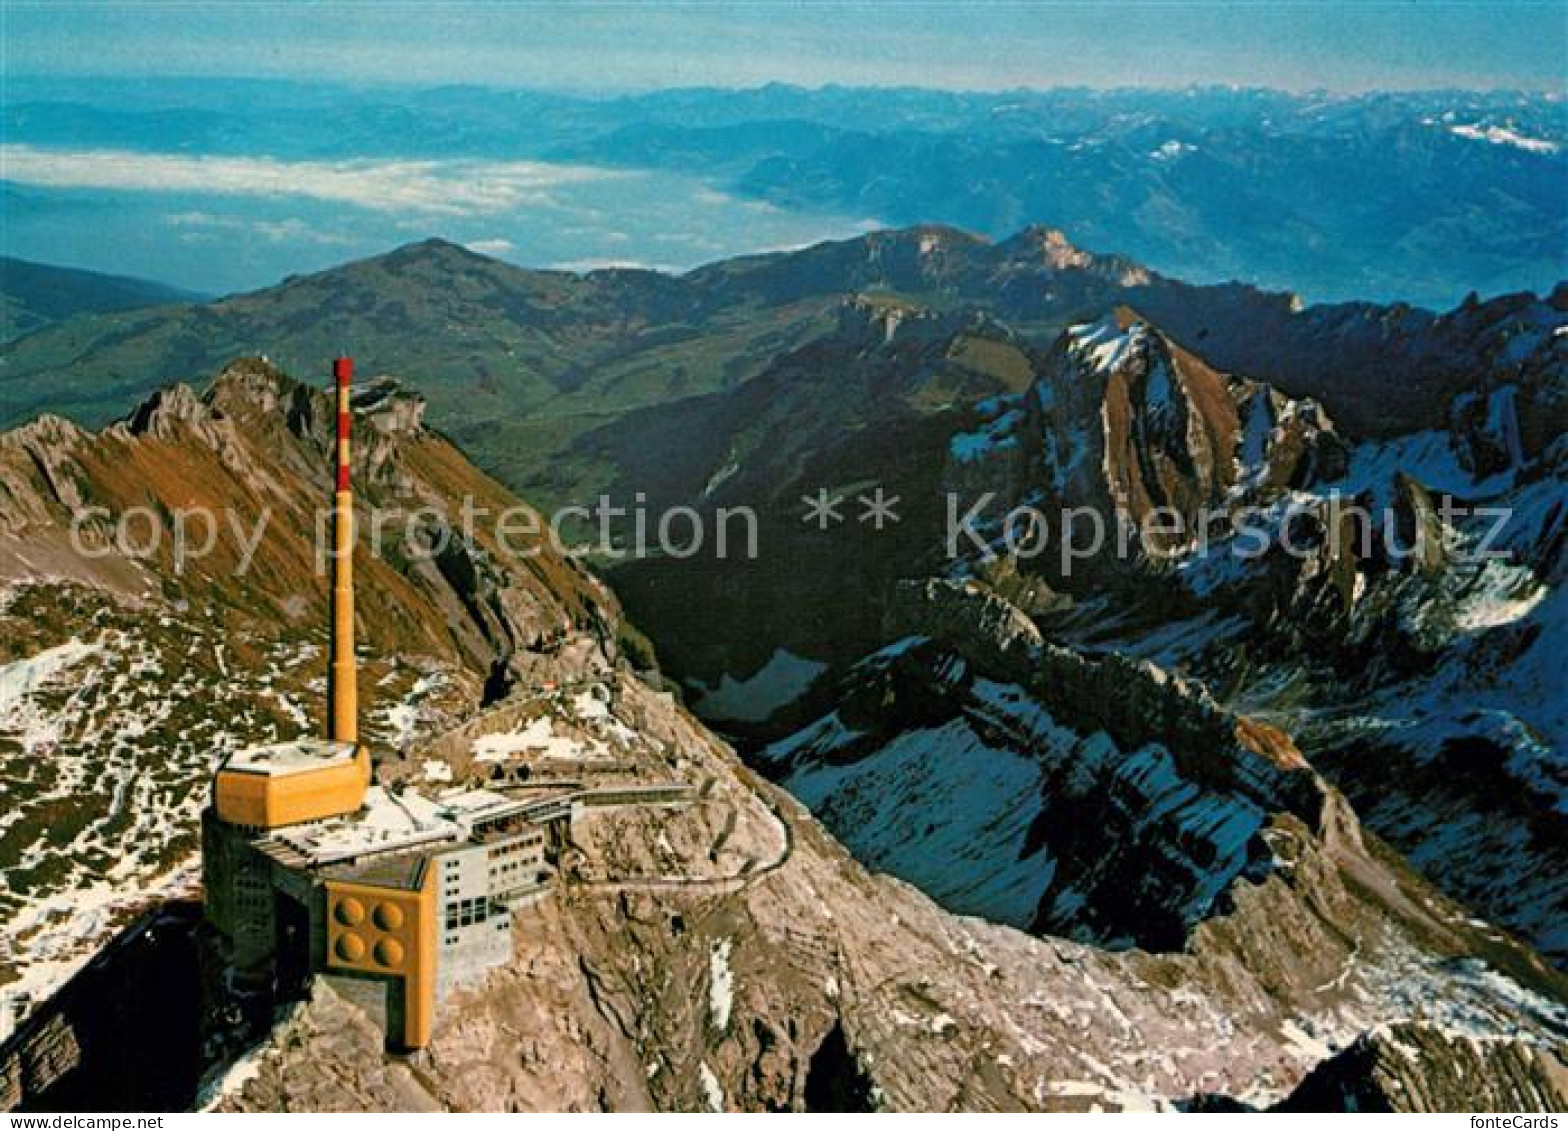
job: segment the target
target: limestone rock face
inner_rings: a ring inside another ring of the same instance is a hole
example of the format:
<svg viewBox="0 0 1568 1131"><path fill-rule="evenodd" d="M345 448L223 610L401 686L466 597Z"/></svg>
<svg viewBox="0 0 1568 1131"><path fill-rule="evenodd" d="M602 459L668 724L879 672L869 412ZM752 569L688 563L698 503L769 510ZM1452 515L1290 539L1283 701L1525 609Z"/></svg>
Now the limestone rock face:
<svg viewBox="0 0 1568 1131"><path fill-rule="evenodd" d="M324 543L334 424L329 399L257 358L225 366L203 396L180 384L154 394L126 420L93 435L60 421L42 420L0 438L0 580L48 574L137 595L165 576L246 590L246 605L270 607L291 621L303 620L301 603L320 600L323 547L294 534L303 530ZM463 656L463 662L504 671L521 651L555 647L579 631L611 641L618 613L610 592L549 542L540 518L421 424L423 400L382 379L367 385L356 399L354 469L360 545L356 560L366 597L359 614L369 632ZM189 513L185 559L177 563L176 514ZM498 530L505 515L527 535L500 545ZM442 610L439 619L410 614L423 601ZM138 522L135 540L120 534L124 522Z"/></svg>
<svg viewBox="0 0 1568 1131"><path fill-rule="evenodd" d="M69 469L72 452L86 434L77 425L61 417L43 416L25 426L0 435L0 508L0 535L15 535L46 518L51 506L76 507L82 504L82 491Z"/></svg>
<svg viewBox="0 0 1568 1131"><path fill-rule="evenodd" d="M1502 1039L1482 1042L1453 1035L1420 1023L1406 1023L1375 1029L1313 1070L1278 1109L1286 1111L1435 1112L1472 1110L1540 1112L1568 1110L1568 1067L1562 1059L1563 1048L1544 1047Z"/></svg>

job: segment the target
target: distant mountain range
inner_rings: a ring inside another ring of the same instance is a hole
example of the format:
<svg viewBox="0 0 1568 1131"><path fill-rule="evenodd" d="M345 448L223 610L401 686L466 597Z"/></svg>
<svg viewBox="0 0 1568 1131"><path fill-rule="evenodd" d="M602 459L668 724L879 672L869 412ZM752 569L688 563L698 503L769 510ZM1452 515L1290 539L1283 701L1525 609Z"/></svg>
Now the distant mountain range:
<svg viewBox="0 0 1568 1131"><path fill-rule="evenodd" d="M1033 221L1059 224L1087 245L1123 252L1171 274L1207 283L1235 279L1301 291L1319 299L1400 298L1444 307L1474 288L1485 292L1550 286L1560 275L1568 225L1557 203L1568 190L1567 122L1562 104L1540 97L1459 93L1370 95L1351 98L1210 89L1178 92L1019 92L996 96L940 96L908 91L883 103L867 92L777 92L727 121L638 122L566 152L606 163L678 165L733 179L736 190L784 208L833 208L898 224L937 220L1000 238ZM702 100L692 97L683 106L699 112Z"/></svg>
<svg viewBox="0 0 1568 1131"><path fill-rule="evenodd" d="M1274 381L1291 394L1319 396L1341 422L1368 433L1396 432L1440 421L1443 403L1494 353L1523 362L1542 345L1538 329L1508 319L1533 301L1526 297L1465 306L1444 317L1411 306L1358 303L1303 307L1295 296L1237 285L1195 286L1159 274L1125 257L1084 251L1055 229L1029 228L1000 243L950 228L928 225L720 262L677 276L642 270L604 269L583 274L522 269L437 239L221 301L83 316L10 344L0 382L0 426L51 410L96 425L128 411L172 373L211 372L237 355L264 354L299 372L319 372L331 356L350 349L371 372L392 372L415 383L430 397L436 420L490 469L543 503L576 502L613 482L623 462L614 428L634 409L668 413L671 406L744 384L779 355L835 327L845 300L861 295L911 303L940 312L984 311L1033 341L1048 342L1064 327L1124 303L1146 313L1222 367Z"/></svg>
<svg viewBox="0 0 1568 1131"><path fill-rule="evenodd" d="M1036 222L1062 226L1086 245L1125 253L1163 272L1201 282L1241 281L1297 290L1316 300L1397 299L1448 308L1470 291L1548 290L1558 279L1568 235L1568 107L1553 96L1513 92L1428 91L1347 96L1236 89L1015 91L988 93L770 86L749 90L675 90L607 99L469 87L360 89L263 82L15 80L0 120L8 144L28 153L30 174L11 161L8 250L46 259L45 249L73 240L76 252L157 264L176 256L205 279L222 264L226 288L251 287L287 263L316 265L385 248L407 238L409 211L390 183L415 174L437 184L523 177L516 200L480 191L437 192L416 222L462 243L506 244L534 262L625 261L631 248L642 262L686 267L743 248L849 232L855 223L890 226L939 221L999 239ZM338 171L383 167L363 184L311 191ZM624 179L555 181L552 169L618 171ZM219 186L215 159L255 163L224 168ZM140 172L127 153L160 162ZM120 154L106 180L103 154ZM188 173L170 184L171 163Z"/></svg>
<svg viewBox="0 0 1568 1131"><path fill-rule="evenodd" d="M197 301L203 296L160 283L140 279L51 266L0 255L0 341L7 341L54 322L84 313L100 313L158 305Z"/></svg>

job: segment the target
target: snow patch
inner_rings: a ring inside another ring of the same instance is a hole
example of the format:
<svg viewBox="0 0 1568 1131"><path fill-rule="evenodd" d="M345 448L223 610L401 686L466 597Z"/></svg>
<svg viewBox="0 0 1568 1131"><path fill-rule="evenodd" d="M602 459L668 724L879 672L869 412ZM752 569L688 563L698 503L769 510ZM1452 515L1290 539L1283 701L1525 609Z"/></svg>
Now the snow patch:
<svg viewBox="0 0 1568 1131"><path fill-rule="evenodd" d="M1144 329L1141 323L1124 331L1111 316L1094 322L1074 325L1068 328L1069 350L1080 356L1087 356L1095 372L1108 375L1121 366L1144 339Z"/></svg>
<svg viewBox="0 0 1568 1131"><path fill-rule="evenodd" d="M22 701L43 688L63 672L102 651L101 645L84 643L74 638L66 643L45 650L31 657L15 661L0 667L0 717L8 714L20 706Z"/></svg>
<svg viewBox="0 0 1568 1131"><path fill-rule="evenodd" d="M1156 161L1167 162L1172 161L1187 153L1196 152L1197 146L1172 139L1166 141L1150 153L1150 157Z"/></svg>
<svg viewBox="0 0 1568 1131"><path fill-rule="evenodd" d="M481 736L472 743L473 760L478 763L500 763L514 755L526 753L548 758L571 760L592 760L607 757L609 751L555 733L553 722L549 716L541 716L533 720L521 729Z"/></svg>
<svg viewBox="0 0 1568 1131"><path fill-rule="evenodd" d="M984 742L961 718L939 727L903 732L867 758L846 765L809 764L792 771L782 784L831 828L867 866L896 874L956 911L1022 927L1029 923L1055 868L1037 852L1022 857L1028 830L1040 807L1041 767L1034 759ZM820 741L837 737L837 715L824 731L822 723L810 729ZM1061 731L1048 740L1071 744L1077 737ZM813 742L813 754L824 747Z"/></svg>
<svg viewBox="0 0 1568 1131"><path fill-rule="evenodd" d="M717 1078L706 1062L700 1062L698 1071L700 1084L709 1110L715 1113L722 1113L725 1109L725 1096Z"/></svg>
<svg viewBox="0 0 1568 1131"><path fill-rule="evenodd" d="M610 718L609 706L599 695L595 694L594 689L590 689L581 692L572 699L572 710L580 719L589 720L601 720Z"/></svg>
<svg viewBox="0 0 1568 1131"><path fill-rule="evenodd" d="M1548 154L1557 152L1559 147L1555 142L1525 136L1510 128L1501 126L1482 126L1467 124L1449 127L1451 133L1462 138L1484 141L1494 144L1505 145L1536 153Z"/></svg>
<svg viewBox="0 0 1568 1131"><path fill-rule="evenodd" d="M1001 414L975 431L955 434L949 442L950 455L956 460L963 463L973 462L995 451L1017 449L1017 439L1013 433L1023 418L1021 412L1015 408Z"/></svg>
<svg viewBox="0 0 1568 1131"><path fill-rule="evenodd" d="M734 979L729 960L732 950L733 940L726 938L714 946L710 952L710 970L709 997L710 1015L714 1028L722 1032L728 1028L733 1004Z"/></svg>
<svg viewBox="0 0 1568 1131"><path fill-rule="evenodd" d="M1518 567L1483 570L1482 578L1494 578L1491 582L1466 595L1466 600L1455 616L1455 626L1462 632L1476 632L1508 625L1525 618L1539 606L1548 593L1547 587L1535 584L1529 571ZM1521 593L1520 581L1525 584Z"/></svg>

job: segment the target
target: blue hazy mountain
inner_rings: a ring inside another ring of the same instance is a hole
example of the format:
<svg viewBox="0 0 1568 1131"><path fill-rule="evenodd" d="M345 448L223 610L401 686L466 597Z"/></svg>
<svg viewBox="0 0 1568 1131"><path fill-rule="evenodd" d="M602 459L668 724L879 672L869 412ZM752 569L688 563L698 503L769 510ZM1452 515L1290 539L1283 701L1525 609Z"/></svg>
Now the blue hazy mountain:
<svg viewBox="0 0 1568 1131"><path fill-rule="evenodd" d="M56 267L0 255L0 341L7 341L51 323L80 314L102 313L198 300L200 295L148 280Z"/></svg>
<svg viewBox="0 0 1568 1131"><path fill-rule="evenodd" d="M272 81L20 79L12 83L1 121L7 148L5 252L97 269L156 275L214 291L242 289L391 247L428 232L534 264L630 263L678 269L740 253L850 235L869 227L939 221L998 238L1035 222L1062 227L1084 242L1196 281L1242 280L1296 290L1315 300L1396 298L1446 308L1471 291L1548 290L1562 275L1568 240L1568 106L1551 95L1450 91L1342 96L1239 89L1014 91L991 93L771 85L748 90L686 89L610 98L472 87L346 87Z"/></svg>

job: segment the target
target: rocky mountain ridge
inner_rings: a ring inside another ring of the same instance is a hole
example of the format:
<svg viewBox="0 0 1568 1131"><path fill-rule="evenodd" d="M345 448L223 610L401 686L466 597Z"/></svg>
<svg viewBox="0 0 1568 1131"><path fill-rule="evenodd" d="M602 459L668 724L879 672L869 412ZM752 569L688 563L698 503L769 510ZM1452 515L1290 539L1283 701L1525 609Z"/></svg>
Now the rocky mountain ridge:
<svg viewBox="0 0 1568 1131"><path fill-rule="evenodd" d="M1554 322L1527 369L1483 368L1473 387L1433 406L1444 426L1381 440L1355 434L1316 402L1215 368L1154 322L1128 308L1070 327L1049 350L1035 350L1004 326L894 304L853 303L839 336L782 360L772 373L726 395L740 419L771 419L767 434L792 439L720 452L723 412L710 413L692 450L730 469L700 508L739 503L764 483L780 503L764 535L790 548L780 572L762 564L634 563L613 573L623 597L700 689L727 686L719 725L757 747L780 741L821 717L811 708L864 657L905 636L884 624L899 582L924 575L966 580L1009 600L1060 643L1145 657L1210 688L1216 698L1298 737L1314 763L1350 791L1375 824L1452 892L1560 954L1562 741L1550 658L1559 635L1564 510L1561 445L1538 440L1568 375ZM797 502L822 485L850 500L874 483L909 501L893 533L803 531ZM811 374L834 374L832 426L819 430L790 400L822 401ZM1063 557L1064 544L1091 528L1054 525L1085 507L1100 518L1100 547ZM1050 520L1052 542L1019 540L1019 513ZM1160 508L1173 508L1180 524L1172 534L1140 528ZM952 538L952 517L983 501L972 529ZM700 628L681 613L692 593L702 593ZM959 500L945 512L920 505L947 492ZM1116 513L1135 531L1119 550ZM777 681L786 669L810 674L803 684Z"/></svg>
<svg viewBox="0 0 1568 1131"><path fill-rule="evenodd" d="M723 391L758 373L775 357L832 330L840 303L862 292L935 308L967 307L990 312L1043 348L1068 324L1099 317L1122 303L1138 310L1218 367L1272 382L1291 395L1314 397L1354 431L1383 434L1440 423L1434 412L1481 370L1532 373L1561 346L1554 332L1565 296L1518 294L1467 303L1444 316L1403 304L1347 303L1304 307L1293 295L1236 284L1197 286L1155 273L1119 255L1085 251L1055 229L1033 227L996 243L943 225L922 225L782 252L725 260L678 276L625 268L574 273L520 269L436 238L248 294L154 311L83 316L31 334L7 347L3 425L57 410L94 426L129 411L172 372L212 372L236 355L264 353L298 370L320 365L348 342L371 371L395 372L430 396L436 423L468 444L483 467L547 505L564 497L576 502L600 481L592 464L569 458L576 440L632 411ZM1554 401L1536 435L1563 421L1560 401ZM1366 388L1377 388L1378 411L1365 411Z"/></svg>
<svg viewBox="0 0 1568 1131"><path fill-rule="evenodd" d="M546 553L524 569L483 543L465 550L475 571L488 562L500 596L478 603L459 571L370 560L360 569L368 726L384 773L436 783L493 782L562 759L688 782L694 793L677 805L591 809L564 849L554 895L516 924L513 962L442 1013L431 1048L409 1060L388 1057L364 1008L323 984L238 1062L212 1064L205 1098L228 1108L1086 1109L1281 1103L1317 1067L1379 1025L1409 1019L1519 1049L1485 1068L1564 1103L1553 1065L1568 1029L1563 978L1524 946L1475 922L1360 829L1348 805L1267 725L1233 717L1194 688L1146 666L1047 645L1023 612L958 582L928 583L912 595L906 623L947 642L910 650L913 661L952 671L941 650L959 648L979 674L954 682L958 700L992 680L986 751L1012 718L1045 733L1075 703L1085 753L1071 792L1045 795L1040 827L1084 828L1070 813L1140 814L1150 786L1175 773L1165 819L1118 843L1111 869L1150 877L1132 904L1119 906L1103 855L1049 840L1060 891L1033 929L1082 935L1080 942L953 915L912 886L867 870L792 796L760 779L676 701L632 670L617 646L616 605L593 579ZM8 764L75 772L76 760L102 758L169 795L188 797L218 750L290 726L308 730L314 652L288 636L288 593L310 594L308 525L293 511L256 553L256 577L236 586L228 569L71 558L60 528L73 492L118 516L139 500L270 501L302 510L326 479L320 396L253 362L227 372L204 397L174 389L98 437L47 421L6 438L9 530L5 696ZM417 405L380 386L359 405L366 504L484 492L499 506L509 498L420 425ZM132 810L77 816L88 791L40 789L45 841L77 854L50 919L81 940L84 877L105 866L92 842ZM222 724L174 757L150 702L121 701L130 688ZM0 1051L0 1085L29 1099L43 1047L33 1029ZM157 893L156 877L192 851L175 838L161 862L133 858L107 879ZM1467 1104L1478 1085L1453 1071L1444 1086L1399 1101L1441 1106ZM955 741L942 746L939 766L982 782ZM1011 699L1001 680L1027 680L1042 709ZM1249 825L1240 869L1229 855L1236 813ZM145 730L101 724L104 712L140 712ZM478 606L505 626L499 635L455 612ZM869 703L865 722L902 727L897 711ZM499 659L515 673L511 688L484 690ZM1126 947L1128 931L1158 933L1154 950ZM192 817L176 805L156 818L175 831ZM6 956L14 968L45 958L25 949ZM118 474L101 482L92 469L112 457ZM1177 931L1152 931L1162 907Z"/></svg>

